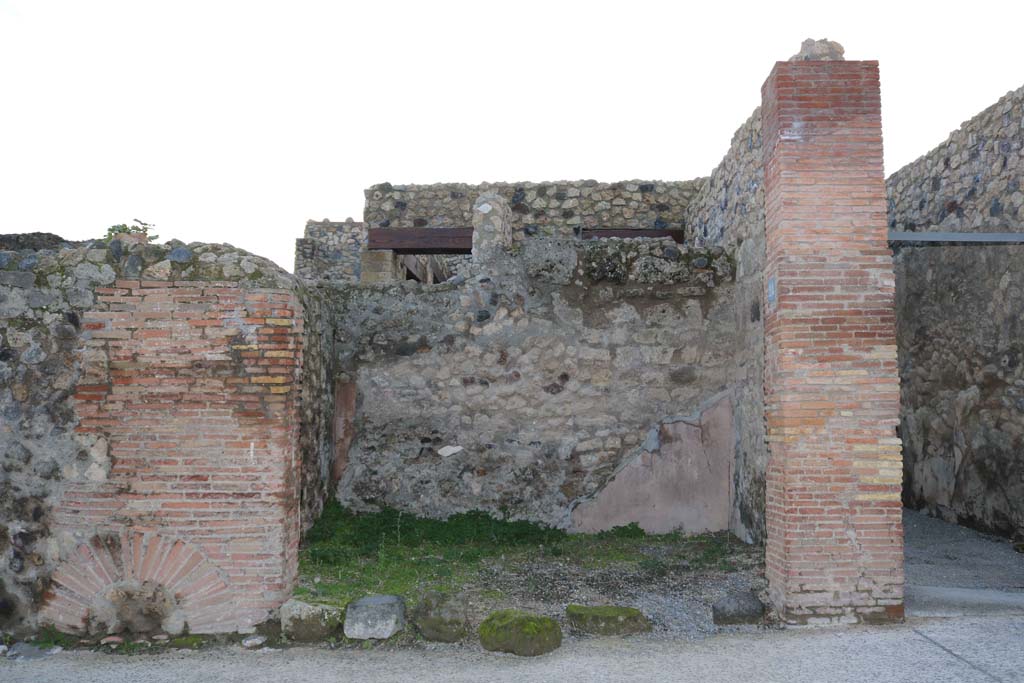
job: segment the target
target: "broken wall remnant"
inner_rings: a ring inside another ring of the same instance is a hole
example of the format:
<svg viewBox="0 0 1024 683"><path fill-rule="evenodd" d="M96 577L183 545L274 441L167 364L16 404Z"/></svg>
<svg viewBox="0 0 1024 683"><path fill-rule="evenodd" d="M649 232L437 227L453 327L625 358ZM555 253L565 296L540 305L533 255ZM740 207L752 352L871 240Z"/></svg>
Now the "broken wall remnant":
<svg viewBox="0 0 1024 683"><path fill-rule="evenodd" d="M294 274L301 281L317 281L326 280L340 282L354 282L360 280L362 255L365 250L367 237L366 224L348 219L343 222L333 222L326 219L322 221L307 221L303 237L296 240Z"/></svg>
<svg viewBox="0 0 1024 683"><path fill-rule="evenodd" d="M945 519L1010 536L1024 534L1024 376L1021 366L1024 298L1024 244L925 243L899 245L895 256L901 387L901 434L904 444L904 503ZM921 232L1024 232L1024 87L1013 91L963 125L935 149L888 178L890 226L898 230Z"/></svg>
<svg viewBox="0 0 1024 683"><path fill-rule="evenodd" d="M886 182L890 228L901 231L969 231L988 232L1011 231L1024 224L1024 132L1024 86L1011 92L951 133L948 139L934 149L892 174Z"/></svg>
<svg viewBox="0 0 1024 683"><path fill-rule="evenodd" d="M472 224L473 203L481 193L492 192L503 197L511 209L510 226L513 231L557 237L569 237L584 229L659 229L682 228L685 208L697 190L696 181L653 181L637 180L609 183L588 180L576 181L465 184L461 183L443 183L428 185L406 185L378 184L367 189L364 220L372 228L467 227Z"/></svg>
<svg viewBox="0 0 1024 683"><path fill-rule="evenodd" d="M343 504L358 509L389 506L435 518L475 508L571 529L571 510L579 500L598 491L661 418L687 412L726 387L733 353L732 262L724 249L690 250L668 239L561 240L526 236L516 248L479 249L471 278L431 286L409 281L332 288L337 324L337 371L352 379L356 395L354 434L337 494ZM476 221L504 212L500 196L477 201L490 209Z"/></svg>
<svg viewBox="0 0 1024 683"><path fill-rule="evenodd" d="M0 391L3 513L0 576L6 596L2 629L24 632L43 622L77 633L159 628L203 632L246 630L265 619L289 593L296 569L298 500L295 444L298 359L303 314L293 294L291 277L267 261L223 245L150 244L124 239L47 249L0 252Z"/></svg>

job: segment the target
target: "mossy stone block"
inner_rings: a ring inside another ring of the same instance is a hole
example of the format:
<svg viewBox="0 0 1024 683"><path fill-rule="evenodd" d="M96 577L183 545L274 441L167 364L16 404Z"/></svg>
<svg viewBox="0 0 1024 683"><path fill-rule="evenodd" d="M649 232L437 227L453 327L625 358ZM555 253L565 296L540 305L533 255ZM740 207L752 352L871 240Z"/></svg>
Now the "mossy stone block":
<svg viewBox="0 0 1024 683"><path fill-rule="evenodd" d="M479 628L480 641L483 647L490 651L508 652L521 656L536 656L548 653L558 648L562 641L562 632L557 622L552 618L512 609L494 611L481 624Z"/></svg>
<svg viewBox="0 0 1024 683"><path fill-rule="evenodd" d="M627 635L648 632L652 629L651 621L638 609L630 607L612 606L593 606L569 605L566 610L568 620L573 629L583 633L601 635Z"/></svg>
<svg viewBox="0 0 1024 683"><path fill-rule="evenodd" d="M413 622L425 640L439 642L457 642L469 637L470 625L466 600L460 595L448 596L437 593L428 593L421 601L412 614Z"/></svg>

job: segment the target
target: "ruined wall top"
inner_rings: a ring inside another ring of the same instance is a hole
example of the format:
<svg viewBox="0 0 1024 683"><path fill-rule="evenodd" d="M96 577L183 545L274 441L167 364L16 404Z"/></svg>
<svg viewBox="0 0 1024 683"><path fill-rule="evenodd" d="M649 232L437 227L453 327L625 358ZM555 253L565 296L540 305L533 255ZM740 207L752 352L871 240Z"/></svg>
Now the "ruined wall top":
<svg viewBox="0 0 1024 683"><path fill-rule="evenodd" d="M951 133L947 140L923 156L892 174L887 181L890 228L905 231L1024 231L1024 191L1021 186L1024 173L1024 86L1011 92Z"/></svg>
<svg viewBox="0 0 1024 683"><path fill-rule="evenodd" d="M227 244L185 243L174 239L164 244L149 243L138 236L126 236L109 240L100 239L82 242L68 242L58 238L29 240L23 235L0 235L0 272L4 272L3 284L25 281L25 286L58 287L71 285L84 287L84 283L107 285L118 279L164 281L198 281L233 282L247 288L292 289L294 278L271 261Z"/></svg>
<svg viewBox="0 0 1024 683"><path fill-rule="evenodd" d="M826 39L817 40L809 38L803 41L800 51L789 59L789 61L844 61L844 49L842 45L837 42Z"/></svg>
<svg viewBox="0 0 1024 683"><path fill-rule="evenodd" d="M493 192L503 197L511 207L512 230L523 230L530 234L568 236L582 229L682 229L685 208L699 187L699 181L651 181L635 180L610 183L586 180L580 181L484 183L480 184L446 183L427 185L394 185L387 183L372 186L365 191L366 200L364 218L369 227L469 227L472 223L473 202L484 192Z"/></svg>

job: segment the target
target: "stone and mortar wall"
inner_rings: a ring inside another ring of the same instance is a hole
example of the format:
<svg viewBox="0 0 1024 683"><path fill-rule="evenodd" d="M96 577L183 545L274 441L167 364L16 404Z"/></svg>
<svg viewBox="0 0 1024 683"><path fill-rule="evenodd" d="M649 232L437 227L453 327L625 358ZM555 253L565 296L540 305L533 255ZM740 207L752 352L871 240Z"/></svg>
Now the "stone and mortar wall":
<svg viewBox="0 0 1024 683"><path fill-rule="evenodd" d="M366 224L349 219L343 222L332 222L326 219L322 221L308 221L305 228L304 237L296 240L294 274L302 281L358 282L360 278L361 270L361 253L365 250L367 241Z"/></svg>
<svg viewBox="0 0 1024 683"><path fill-rule="evenodd" d="M762 301L765 248L764 168L760 108L735 132L728 153L708 178L701 179L698 192L690 201L685 216L688 240L698 245L713 245L727 248L735 257L735 289L733 313L737 332L735 361L732 380L736 432L732 495L733 507L730 528L737 536L749 542L762 542L765 535L765 482L768 454L763 420L764 332Z"/></svg>
<svg viewBox="0 0 1024 683"><path fill-rule="evenodd" d="M1007 535L1024 534L1024 376L1021 369L1021 312L1024 308L1024 245L945 244L899 245L895 256L901 386L901 435L904 441L904 503L950 520ZM900 230L939 230L965 232L1024 232L1024 91L1024 87L1008 94L957 130L943 144L888 178L890 226Z"/></svg>
<svg viewBox="0 0 1024 683"><path fill-rule="evenodd" d="M636 521L653 530L723 528L728 524L728 471L732 463L732 440L729 436L724 463L703 485L724 484L711 509L696 504L654 520L646 508L673 502L659 497L650 476L637 475L637 468L701 471L688 459L695 434L722 434L722 416L700 417L718 404L732 377L735 331L731 257L723 250L687 250L666 239L580 241L529 236L517 243L510 234L514 219L499 239L514 245L507 259L500 249L478 246L471 275L463 281L427 286L414 282L338 287L326 299L335 303L337 369L355 385L354 434L337 494L342 503L361 510L386 505L436 518L472 508L567 528L591 530ZM494 235L493 215L514 216L499 196L476 203L492 222L476 221L479 234ZM670 496L684 504L699 497L691 483ZM601 492L617 478L621 480L606 497Z"/></svg>
<svg viewBox="0 0 1024 683"><path fill-rule="evenodd" d="M924 509L944 519L1011 536L1024 534L1024 318L1024 245L901 246L896 257L898 328L901 380L901 434L904 444L904 502L911 507Z"/></svg>
<svg viewBox="0 0 1024 683"><path fill-rule="evenodd" d="M568 237L584 229L682 229L687 205L697 190L697 181L648 181L638 180L607 183L588 180L580 181L464 184L404 185L378 184L367 189L364 219L369 227L468 227L472 223L472 203L483 192L496 192L510 204L513 231L549 236Z"/></svg>
<svg viewBox="0 0 1024 683"><path fill-rule="evenodd" d="M223 245L133 244L126 239L54 249L0 252L0 393L2 470L0 474L0 629L20 631L46 621L68 631L158 630L203 632L249 629L287 596L294 577L298 535L295 435L296 373L302 327L289 276L267 261Z"/></svg>
<svg viewBox="0 0 1024 683"><path fill-rule="evenodd" d="M330 290L301 281L295 289L303 312L303 324L301 392L298 444L301 472L301 527L303 532L307 531L321 514L324 505L331 495L332 470L335 460L334 391L335 379L335 326L332 307L329 300Z"/></svg>
<svg viewBox="0 0 1024 683"><path fill-rule="evenodd" d="M994 232L1018 230L1024 223L1024 92L1022 87L1007 95L953 132L946 141L925 155L894 173L887 180L889 227L900 231L965 231Z"/></svg>

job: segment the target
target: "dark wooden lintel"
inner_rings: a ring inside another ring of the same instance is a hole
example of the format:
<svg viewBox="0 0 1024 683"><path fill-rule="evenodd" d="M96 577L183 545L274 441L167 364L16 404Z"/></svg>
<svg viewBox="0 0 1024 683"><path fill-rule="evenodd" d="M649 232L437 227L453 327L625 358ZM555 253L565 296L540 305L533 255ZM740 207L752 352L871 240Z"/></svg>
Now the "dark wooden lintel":
<svg viewBox="0 0 1024 683"><path fill-rule="evenodd" d="M376 228L368 230L368 250L390 250L398 254L471 254L473 228Z"/></svg>

